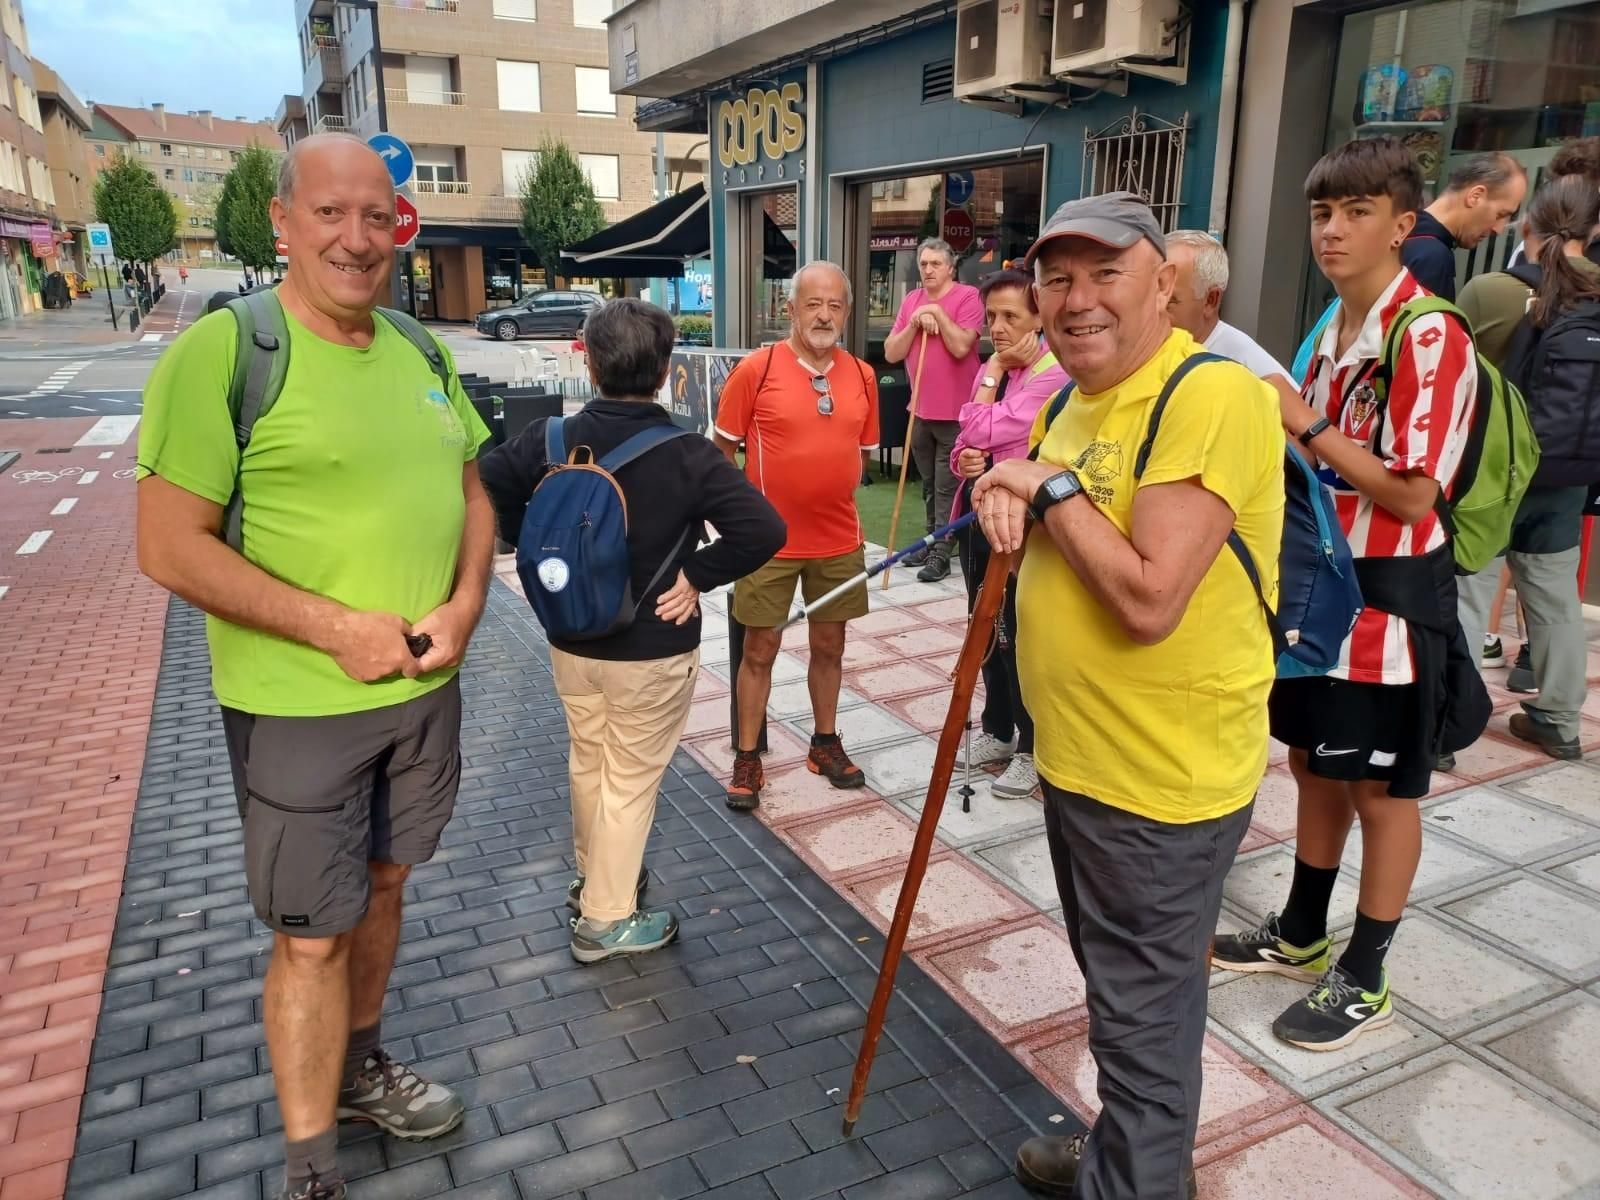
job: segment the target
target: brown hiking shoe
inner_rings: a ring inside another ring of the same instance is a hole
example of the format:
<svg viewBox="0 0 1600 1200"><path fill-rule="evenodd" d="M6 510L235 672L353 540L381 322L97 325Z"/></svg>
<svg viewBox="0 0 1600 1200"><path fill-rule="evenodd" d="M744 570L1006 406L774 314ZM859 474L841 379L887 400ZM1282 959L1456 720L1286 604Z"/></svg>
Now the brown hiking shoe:
<svg viewBox="0 0 1600 1200"><path fill-rule="evenodd" d="M735 759L732 778L726 790L726 803L729 808L742 811L752 810L759 806L761 789L764 785L764 769L757 751L737 751Z"/></svg>
<svg viewBox="0 0 1600 1200"><path fill-rule="evenodd" d="M860 768L853 763L844 749L838 734L824 735L821 743L813 742L808 753L807 762L808 770L826 777L834 787L843 789L864 786L865 778Z"/></svg>

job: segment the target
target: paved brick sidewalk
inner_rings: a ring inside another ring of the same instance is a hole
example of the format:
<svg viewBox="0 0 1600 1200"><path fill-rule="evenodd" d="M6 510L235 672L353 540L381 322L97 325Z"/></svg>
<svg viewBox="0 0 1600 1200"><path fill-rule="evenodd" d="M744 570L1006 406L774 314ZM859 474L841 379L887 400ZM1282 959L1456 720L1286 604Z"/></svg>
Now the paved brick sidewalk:
<svg viewBox="0 0 1600 1200"><path fill-rule="evenodd" d="M915 966L907 962L856 1139L840 1138L840 1111L882 939L759 822L728 813L715 780L681 754L668 775L648 856L652 902L673 905L684 922L679 945L635 960L578 968L568 956L564 889L571 876L562 720L540 641L522 602L495 587L465 678L464 789L440 856L416 873L384 1034L391 1048L464 1091L470 1108L462 1129L437 1142L413 1147L347 1125L342 1156L357 1177L351 1195L392 1200L438 1195L486 1200L585 1195L591 1200L669 1200L689 1196L792 1199L1022 1195L1006 1174L1015 1145L1033 1130L1076 1128L1066 1109ZM197 615L173 604L127 872L68 1194L75 1200L254 1200L274 1194L281 1141L258 1017L266 937L245 899L235 810Z"/></svg>
<svg viewBox="0 0 1600 1200"><path fill-rule="evenodd" d="M22 450L24 456L0 477L0 948L0 1200L33 1200L60 1195L72 1146L118 899L159 655L166 596L136 573L133 548L133 484L115 475L132 467L132 445L78 444L95 425L89 420L0 421L0 447Z"/></svg>

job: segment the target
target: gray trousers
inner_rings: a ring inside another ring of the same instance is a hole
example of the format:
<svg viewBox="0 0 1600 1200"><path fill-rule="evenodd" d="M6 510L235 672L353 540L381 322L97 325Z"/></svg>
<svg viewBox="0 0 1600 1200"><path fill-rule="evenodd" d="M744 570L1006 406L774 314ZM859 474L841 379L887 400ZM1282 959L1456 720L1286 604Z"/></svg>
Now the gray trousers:
<svg viewBox="0 0 1600 1200"><path fill-rule="evenodd" d="M927 533L950 522L959 482L950 466L950 456L960 429L959 422L952 420L919 420L913 430L912 456L921 477Z"/></svg>
<svg viewBox="0 0 1600 1200"><path fill-rule="evenodd" d="M1487 631L1488 615L1503 565L1509 565L1526 621L1531 660L1540 693L1521 705L1533 720L1553 727L1567 741L1580 733L1580 712L1586 697L1587 636L1577 584L1584 488L1529 491L1518 511L1509 552L1470 578L1458 580L1460 620L1470 647L1480 646Z"/></svg>
<svg viewBox="0 0 1600 1200"><path fill-rule="evenodd" d="M1098 1067L1101 1110L1081 1159L1075 1194L1078 1200L1183 1200L1192 1159L1202 1087L1201 1057L1206 1029L1209 943L1219 916L1224 880L1249 822L1253 804L1219 819L1183 825L1156 822L1056 787L1042 780L1048 842L1072 948L1085 980L1090 1019L1089 1044Z"/></svg>

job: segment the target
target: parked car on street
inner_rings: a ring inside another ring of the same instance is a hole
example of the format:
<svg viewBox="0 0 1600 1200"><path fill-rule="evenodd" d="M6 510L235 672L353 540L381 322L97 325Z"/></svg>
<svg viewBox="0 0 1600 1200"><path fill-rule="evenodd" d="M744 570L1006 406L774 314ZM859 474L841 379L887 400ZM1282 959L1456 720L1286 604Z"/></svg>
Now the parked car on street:
<svg viewBox="0 0 1600 1200"><path fill-rule="evenodd" d="M558 339L569 339L577 336L588 314L605 301L599 294L585 291L540 290L526 295L515 303L480 313L475 319L475 328L484 335L508 342L524 336Z"/></svg>

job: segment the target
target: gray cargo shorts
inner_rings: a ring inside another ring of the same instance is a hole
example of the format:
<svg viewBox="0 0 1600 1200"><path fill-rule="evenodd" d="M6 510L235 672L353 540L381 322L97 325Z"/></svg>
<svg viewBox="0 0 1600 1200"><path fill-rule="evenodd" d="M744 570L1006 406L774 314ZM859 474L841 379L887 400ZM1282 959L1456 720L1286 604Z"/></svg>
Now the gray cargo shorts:
<svg viewBox="0 0 1600 1200"><path fill-rule="evenodd" d="M453 811L460 775L461 696L457 677L428 694L397 705L356 713L315 717L260 716L223 707L223 724L243 826L248 893L259 919L275 931L297 937L329 937L352 930L365 916L370 896L368 861L413 865L429 860Z"/></svg>

